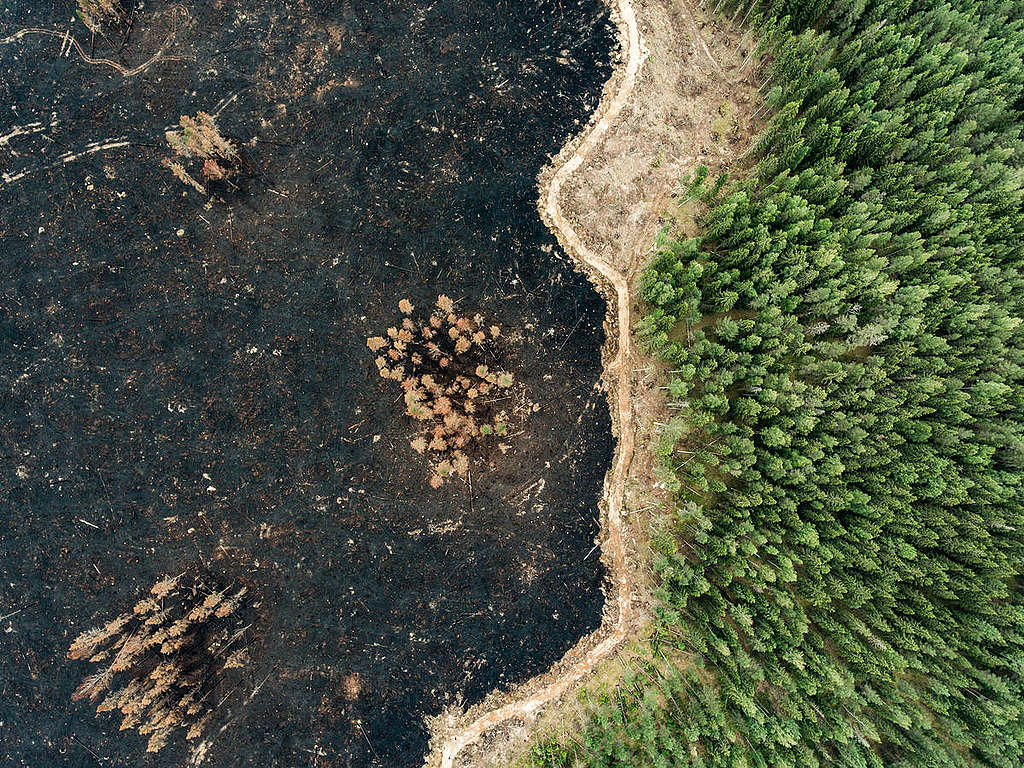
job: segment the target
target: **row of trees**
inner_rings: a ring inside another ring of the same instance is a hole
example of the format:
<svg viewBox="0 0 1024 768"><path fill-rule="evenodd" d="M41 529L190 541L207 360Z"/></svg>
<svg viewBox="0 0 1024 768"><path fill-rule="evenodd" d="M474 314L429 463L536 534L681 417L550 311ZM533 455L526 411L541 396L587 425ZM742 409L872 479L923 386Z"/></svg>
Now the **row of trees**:
<svg viewBox="0 0 1024 768"><path fill-rule="evenodd" d="M98 664L98 671L86 677L71 697L75 700L89 698L99 713L118 712L121 716L120 730L135 729L148 739L146 752L159 752L179 730L191 741L200 738L210 726L219 706L230 696L222 691L228 670L247 670L250 660L245 637L251 623L244 620L247 588L214 590L193 574L162 578L134 607L101 626L82 632L69 647L68 658Z"/></svg>
<svg viewBox="0 0 1024 768"><path fill-rule="evenodd" d="M680 241L663 232L641 289L649 310L636 330L671 370L667 384L681 437L668 454L677 501L657 537L659 621L651 662L603 703L575 739L538 744L529 761L537 766L1021 766L1024 750L1024 334L1022 330L1024 238L1024 4L986 0L787 0L725 9L757 21L773 56L767 96L775 115L751 154L757 164L745 180L707 192L702 174L693 183L709 204L701 239Z"/></svg>

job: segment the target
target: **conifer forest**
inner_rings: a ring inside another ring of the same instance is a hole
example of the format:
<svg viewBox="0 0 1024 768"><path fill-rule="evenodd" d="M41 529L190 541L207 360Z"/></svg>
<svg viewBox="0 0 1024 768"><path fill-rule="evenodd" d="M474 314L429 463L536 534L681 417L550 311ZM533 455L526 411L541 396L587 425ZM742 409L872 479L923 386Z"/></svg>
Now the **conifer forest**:
<svg viewBox="0 0 1024 768"><path fill-rule="evenodd" d="M1024 92L1024 4L981 0L783 0L720 6L755 29L769 58L764 92L772 117L746 157L746 171L716 178L703 168L681 182L676 195L702 201L699 238L663 229L639 290L643 316L635 332L664 368L672 419L656 447L673 498L655 533L656 618L645 660L629 669L622 684L585 697L587 716L575 734L555 733L535 743L524 763L533 766L926 766L1016 768L1024 763L1024 399L1022 139Z"/></svg>

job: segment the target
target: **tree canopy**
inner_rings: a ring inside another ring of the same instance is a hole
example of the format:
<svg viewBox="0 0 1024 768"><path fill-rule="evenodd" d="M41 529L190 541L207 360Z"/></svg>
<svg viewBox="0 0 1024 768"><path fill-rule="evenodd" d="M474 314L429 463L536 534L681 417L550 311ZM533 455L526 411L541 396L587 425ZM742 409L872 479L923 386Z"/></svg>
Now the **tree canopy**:
<svg viewBox="0 0 1024 768"><path fill-rule="evenodd" d="M647 309L636 333L667 366L677 441L668 453L675 501L657 535L658 617L652 659L599 704L576 739L538 743L527 761L535 766L1020 766L1024 760L1024 376L1024 277L1024 141L1024 4L992 0L785 0L738 7L763 32L771 54L768 100L775 114L751 152L756 164L744 179L707 192L702 237L683 240L663 231L639 291Z"/></svg>

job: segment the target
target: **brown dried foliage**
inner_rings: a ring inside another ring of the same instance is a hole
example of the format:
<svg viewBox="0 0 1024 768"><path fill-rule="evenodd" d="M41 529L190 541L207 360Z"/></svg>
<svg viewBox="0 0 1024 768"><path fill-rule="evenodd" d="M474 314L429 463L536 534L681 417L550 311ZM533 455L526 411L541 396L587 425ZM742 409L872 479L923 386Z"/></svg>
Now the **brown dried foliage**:
<svg viewBox="0 0 1024 768"><path fill-rule="evenodd" d="M77 0L77 14L79 18L92 33L97 34L107 30L123 28L128 22L131 13L124 7L129 4L118 0Z"/></svg>
<svg viewBox="0 0 1024 768"><path fill-rule="evenodd" d="M120 730L133 729L148 737L147 752L158 752L176 729L187 729L187 739L197 739L210 719L217 697L212 695L222 681L225 670L247 667L250 658L241 642L247 629L239 610L244 605L247 589L211 591L196 579L178 576L161 579L133 608L99 628L84 631L72 643L67 654L70 659L85 659L101 665L98 672L86 677L72 695L72 700L89 699L100 713L118 711L122 716Z"/></svg>
<svg viewBox="0 0 1024 768"><path fill-rule="evenodd" d="M236 145L221 134L214 117L204 112L198 112L194 117L180 116L180 130L169 130L165 132L165 138L178 159L166 158L161 162L182 182L204 193L209 193L209 181L225 181L233 186L232 177L238 176L241 159ZM197 180L196 174L205 179L206 185ZM185 165L191 161L194 173Z"/></svg>
<svg viewBox="0 0 1024 768"><path fill-rule="evenodd" d="M494 370L500 330L496 325L485 326L482 315L461 316L456 313L454 300L441 294L429 316L415 316L413 303L403 297L398 306L404 316L401 327L389 327L385 335L367 338L367 343L382 377L396 381L404 391L405 413L420 425L409 444L417 453L428 455L433 473L429 480L431 486L438 489L452 475L468 477L472 459L484 451L488 439L500 439L508 434L511 422L530 410L531 405L521 397L512 374L500 369ZM501 444L502 453L509 447Z"/></svg>

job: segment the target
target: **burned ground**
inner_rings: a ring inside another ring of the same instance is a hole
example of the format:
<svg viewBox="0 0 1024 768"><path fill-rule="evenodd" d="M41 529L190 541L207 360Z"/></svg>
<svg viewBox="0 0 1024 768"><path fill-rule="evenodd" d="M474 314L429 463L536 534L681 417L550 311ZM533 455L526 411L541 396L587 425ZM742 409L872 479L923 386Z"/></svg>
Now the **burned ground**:
<svg viewBox="0 0 1024 768"><path fill-rule="evenodd" d="M2 762L11 765L177 765L198 752L208 765L417 766L427 749L423 717L542 671L601 620L603 570L593 549L599 523L596 501L611 454L609 419L598 381L604 304L559 251L535 214L535 173L595 107L607 71L613 36L598 0L494 2L266 3L144 3L127 44L91 37L66 3L9 1L0 38L0 307L0 597ZM220 693L213 724L193 743L178 737L148 756L144 739L70 697L90 668L66 655L75 636L128 610L163 576L187 570L209 572L218 584L248 588L252 626L246 637L252 666ZM391 322L398 297L429 304L441 292L499 322L523 367L514 374L540 406L490 473L430 490L427 461L408 447L409 420L368 353L364 340ZM214 188L209 198L184 185L160 164L169 152L163 132L200 111L215 115L222 132L240 146L247 172L239 188ZM120 65L90 64L59 36L15 33L26 28L73 33L87 56Z"/></svg>

